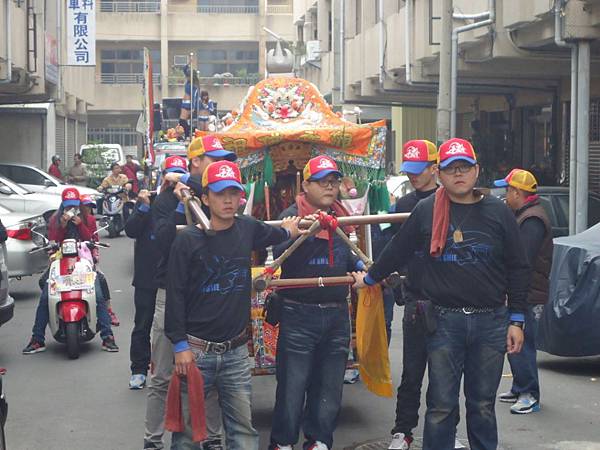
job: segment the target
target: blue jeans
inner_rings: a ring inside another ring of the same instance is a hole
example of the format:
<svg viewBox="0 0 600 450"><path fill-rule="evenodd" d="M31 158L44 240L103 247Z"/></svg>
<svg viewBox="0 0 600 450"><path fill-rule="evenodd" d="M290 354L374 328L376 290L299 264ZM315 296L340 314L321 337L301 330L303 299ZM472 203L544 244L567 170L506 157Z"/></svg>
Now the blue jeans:
<svg viewBox="0 0 600 450"><path fill-rule="evenodd" d="M281 318L277 354L277 386L271 433L271 449L277 444L284 445L294 445L298 440L301 424L306 438L305 448L319 440L332 449L334 432L341 405L345 367L348 358L350 339L350 328L348 308L345 301L334 307L305 304L300 304L284 301Z"/></svg>
<svg viewBox="0 0 600 450"><path fill-rule="evenodd" d="M525 315L524 343L521 352L517 354L509 354L508 358L513 376L513 382L511 391L516 394L522 394L531 393L539 402L540 394L538 372L536 356L536 347L535 338L543 305L530 305Z"/></svg>
<svg viewBox="0 0 600 450"><path fill-rule="evenodd" d="M48 284L45 282L36 312L35 320L32 330L32 335L39 343L45 343L45 330L49 322L48 291ZM108 312L106 299L105 301L98 277L97 276L95 281L96 303L96 312L101 338L104 339L113 335L111 325L111 320ZM93 323L88 325L92 327Z"/></svg>
<svg viewBox="0 0 600 450"><path fill-rule="evenodd" d="M205 396L213 389L217 390L220 405L223 417L223 422L226 438L226 449L231 450L258 450L259 442L258 434L252 424L251 411L251 376L250 363L247 345L242 345L221 355L210 353L205 353L192 349L195 355L197 365L203 374ZM201 443L193 443L191 436L191 427L186 381L182 385L182 407L185 420L185 431L173 433L171 450L183 450L202 449Z"/></svg>
<svg viewBox="0 0 600 450"><path fill-rule="evenodd" d="M429 385L427 393L427 408L424 433L423 450L454 450L457 417L459 413L459 394L461 379L464 373L464 391L466 399L466 420L470 449L475 450L496 450L498 443L495 404L496 394L501 378L506 348L506 340L508 324L508 313L506 307L500 307L492 312L469 314L444 310L437 310L437 330L427 340Z"/></svg>

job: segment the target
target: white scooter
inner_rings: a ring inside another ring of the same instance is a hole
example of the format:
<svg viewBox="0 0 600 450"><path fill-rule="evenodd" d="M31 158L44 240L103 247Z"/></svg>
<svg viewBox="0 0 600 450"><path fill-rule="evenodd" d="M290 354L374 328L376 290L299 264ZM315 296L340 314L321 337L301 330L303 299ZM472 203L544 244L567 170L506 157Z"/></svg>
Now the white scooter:
<svg viewBox="0 0 600 450"><path fill-rule="evenodd" d="M99 330L97 324L95 280L97 276L91 250L100 247L105 248L109 245L88 241L78 242L74 239L65 239L59 247L56 243L49 243L44 247L31 251L47 250L54 251L51 260L48 281L48 296L49 324L52 335L58 342L66 344L69 358L76 360L79 356L81 343L92 340Z"/></svg>

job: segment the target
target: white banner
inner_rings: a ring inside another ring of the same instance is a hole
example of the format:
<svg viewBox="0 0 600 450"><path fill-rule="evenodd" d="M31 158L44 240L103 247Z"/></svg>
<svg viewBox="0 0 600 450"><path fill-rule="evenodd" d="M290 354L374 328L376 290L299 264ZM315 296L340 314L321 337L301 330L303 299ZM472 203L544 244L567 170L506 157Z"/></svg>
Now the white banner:
<svg viewBox="0 0 600 450"><path fill-rule="evenodd" d="M96 50L95 46L96 36L96 26L95 17L97 0L65 0L67 7L67 27L66 31L67 49L67 65L74 66L92 66L96 65Z"/></svg>

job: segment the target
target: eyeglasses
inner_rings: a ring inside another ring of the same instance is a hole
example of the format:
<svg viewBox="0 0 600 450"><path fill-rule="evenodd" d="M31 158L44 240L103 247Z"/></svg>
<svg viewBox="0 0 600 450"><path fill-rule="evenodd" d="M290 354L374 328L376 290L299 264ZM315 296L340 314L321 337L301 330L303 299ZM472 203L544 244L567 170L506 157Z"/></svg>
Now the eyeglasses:
<svg viewBox="0 0 600 450"><path fill-rule="evenodd" d="M465 165L452 165L445 168L440 168L440 170L446 174L450 174L453 175L458 173L465 174L470 172L475 166L476 165L472 165L469 164Z"/></svg>
<svg viewBox="0 0 600 450"><path fill-rule="evenodd" d="M331 186L333 188L338 188L341 184L341 179L339 178L336 178L332 179L327 179L311 180L314 182L318 183L319 186L323 188L328 188L326 187Z"/></svg>

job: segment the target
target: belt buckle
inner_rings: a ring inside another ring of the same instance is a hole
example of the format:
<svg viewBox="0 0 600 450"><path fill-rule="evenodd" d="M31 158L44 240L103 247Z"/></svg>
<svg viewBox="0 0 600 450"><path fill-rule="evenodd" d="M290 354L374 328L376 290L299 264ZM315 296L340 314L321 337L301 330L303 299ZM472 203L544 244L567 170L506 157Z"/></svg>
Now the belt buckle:
<svg viewBox="0 0 600 450"><path fill-rule="evenodd" d="M465 315L469 315L474 314L475 311L470 308L463 307L462 310L462 311Z"/></svg>
<svg viewBox="0 0 600 450"><path fill-rule="evenodd" d="M228 346L227 343L212 343L212 346L211 344L212 349L211 349L215 354L220 355L224 354L228 350Z"/></svg>

